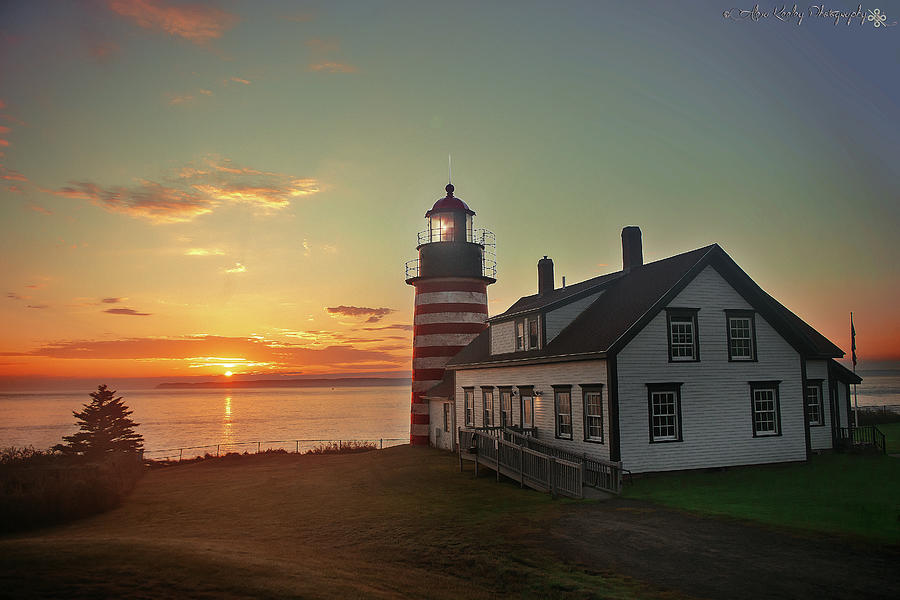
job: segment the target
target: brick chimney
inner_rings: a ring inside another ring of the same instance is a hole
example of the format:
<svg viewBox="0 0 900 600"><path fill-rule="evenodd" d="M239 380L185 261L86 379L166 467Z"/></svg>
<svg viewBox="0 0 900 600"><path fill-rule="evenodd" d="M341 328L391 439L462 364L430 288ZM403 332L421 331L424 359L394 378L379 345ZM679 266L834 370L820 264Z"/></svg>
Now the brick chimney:
<svg viewBox="0 0 900 600"><path fill-rule="evenodd" d="M622 233L623 263L623 270L627 272L633 268L643 266L641 231L639 227L635 226L628 226L623 228Z"/></svg>
<svg viewBox="0 0 900 600"><path fill-rule="evenodd" d="M538 261L538 294L544 294L554 290L554 272L553 261L546 256Z"/></svg>

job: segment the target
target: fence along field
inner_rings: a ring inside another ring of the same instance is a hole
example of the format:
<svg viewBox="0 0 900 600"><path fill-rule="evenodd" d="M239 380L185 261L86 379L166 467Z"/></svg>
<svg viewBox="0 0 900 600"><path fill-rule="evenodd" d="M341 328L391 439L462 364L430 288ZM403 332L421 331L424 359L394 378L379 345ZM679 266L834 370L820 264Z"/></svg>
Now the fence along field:
<svg viewBox="0 0 900 600"><path fill-rule="evenodd" d="M160 461L168 461L192 459L207 456L222 456L229 453L260 453L268 451L284 451L290 453L304 453L317 450L326 445L335 445L339 451L344 448L360 448L365 446L379 449L408 443L408 438L373 438L369 439L307 439L231 442L223 442L210 444L151 450L145 450L143 454L145 459Z"/></svg>

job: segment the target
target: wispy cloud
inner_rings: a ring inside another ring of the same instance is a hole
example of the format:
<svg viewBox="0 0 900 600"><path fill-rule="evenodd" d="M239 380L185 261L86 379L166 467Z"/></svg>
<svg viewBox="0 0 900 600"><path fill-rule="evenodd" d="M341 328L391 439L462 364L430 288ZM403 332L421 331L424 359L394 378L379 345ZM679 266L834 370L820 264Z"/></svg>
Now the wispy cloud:
<svg viewBox="0 0 900 600"><path fill-rule="evenodd" d="M207 158L200 164L191 164L176 170L175 175L164 184L140 179L136 186L105 187L92 182L70 182L68 186L52 192L61 196L87 200L111 212L121 213L155 223L177 223L190 221L201 215L207 214L223 204L246 204L263 213L286 208L292 201L320 192L320 184L316 179L260 170L236 165L232 161L216 158Z"/></svg>
<svg viewBox="0 0 900 600"><path fill-rule="evenodd" d="M214 7L197 4L177 4L159 0L108 0L108 6L112 11L145 29L160 31L189 40L194 43L203 44L220 37L237 23L239 18L235 15Z"/></svg>
<svg viewBox="0 0 900 600"><path fill-rule="evenodd" d="M215 248L208 249L206 248L190 248L184 252L184 255L189 256L220 256L226 254L222 250Z"/></svg>
<svg viewBox="0 0 900 600"><path fill-rule="evenodd" d="M125 299L121 297L109 297L101 299L101 303L108 304L114 304L122 302Z"/></svg>
<svg viewBox="0 0 900 600"><path fill-rule="evenodd" d="M7 294L7 298L10 299L20 301L24 299L20 294L13 292L8 292Z"/></svg>
<svg viewBox="0 0 900 600"><path fill-rule="evenodd" d="M50 210L42 206L32 203L27 205L28 209L41 214L48 216L54 214ZM22 191L16 186L11 187L16 187L18 191ZM10 188L8 188L9 191L14 191Z"/></svg>
<svg viewBox="0 0 900 600"><path fill-rule="evenodd" d="M199 335L195 336L153 338L129 338L117 340L71 340L49 343L27 352L0 352L0 356L34 356L61 359L120 359L124 360L155 359L184 361L187 366L220 366L224 364L259 365L270 371L276 371L317 368L321 370L341 369L350 366L367 369L384 368L400 368L408 362L408 356L391 354L380 349L361 349L349 344L335 344L319 347L310 347L306 344L268 339L261 336L233 337Z"/></svg>
<svg viewBox="0 0 900 600"><path fill-rule="evenodd" d="M0 179L11 181L28 182L28 178L20 172L14 170L8 169L4 166L0 164Z"/></svg>
<svg viewBox="0 0 900 600"><path fill-rule="evenodd" d="M245 85L250 85L251 83L252 82L246 79L233 76L226 80L225 79L226 85L228 82L232 82L239 83Z"/></svg>
<svg viewBox="0 0 900 600"><path fill-rule="evenodd" d="M191 94L187 94L183 95L170 95L168 98L168 104L174 106L180 105L187 104L195 100L195 96Z"/></svg>
<svg viewBox="0 0 900 600"><path fill-rule="evenodd" d="M311 49L312 57L308 65L309 70L315 72L342 73L354 73L357 71L356 67L341 61L334 55L340 55L340 44L338 40L334 39L328 39L314 38L306 41L305 44Z"/></svg>
<svg viewBox="0 0 900 600"><path fill-rule="evenodd" d="M247 271L246 266L238 262L236 262L233 267L226 269L226 273L243 273Z"/></svg>
<svg viewBox="0 0 900 600"><path fill-rule="evenodd" d="M348 64L330 61L325 62L309 64L309 70L315 72L344 73L353 73L357 72L356 67Z"/></svg>
<svg viewBox="0 0 900 600"><path fill-rule="evenodd" d="M407 331L413 331L413 325L403 324L394 324L390 325L377 327L363 327L362 329L366 331L398 330Z"/></svg>
<svg viewBox="0 0 900 600"><path fill-rule="evenodd" d="M140 185L130 188L120 187L104 188L92 182L72 182L54 193L66 197L87 200L111 212L120 213L158 223L176 223L190 221L198 216L212 212L214 205L213 201L201 194L173 188L149 181L143 181Z"/></svg>
<svg viewBox="0 0 900 600"><path fill-rule="evenodd" d="M368 317L365 322L368 323L375 323L381 320L383 317L396 311L392 309L384 307L377 308L350 306L342 305L334 307L326 307L325 309L330 315L335 316L360 317Z"/></svg>
<svg viewBox="0 0 900 600"><path fill-rule="evenodd" d="M129 308L112 308L102 311L105 313L117 315L136 316L150 316L151 313L140 312L136 310Z"/></svg>
<svg viewBox="0 0 900 600"><path fill-rule="evenodd" d="M44 309L49 308L49 305L44 304L32 305L30 304L26 306L26 308L33 309Z"/></svg>

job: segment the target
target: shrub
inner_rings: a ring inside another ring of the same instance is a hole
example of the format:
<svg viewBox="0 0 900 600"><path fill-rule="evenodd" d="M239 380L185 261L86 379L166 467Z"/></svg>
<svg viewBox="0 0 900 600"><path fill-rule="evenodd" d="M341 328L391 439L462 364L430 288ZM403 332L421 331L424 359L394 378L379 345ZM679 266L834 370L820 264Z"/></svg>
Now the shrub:
<svg viewBox="0 0 900 600"><path fill-rule="evenodd" d="M323 443L304 452L304 454L311 455L336 454L354 453L365 452L373 450L377 450L377 446L374 442L360 441L336 442L331 441Z"/></svg>
<svg viewBox="0 0 900 600"><path fill-rule="evenodd" d="M90 460L82 457L28 448L7 448L0 451L0 533L54 524L99 513L117 506L134 487L143 470L140 461L135 454L116 453L99 460Z"/></svg>

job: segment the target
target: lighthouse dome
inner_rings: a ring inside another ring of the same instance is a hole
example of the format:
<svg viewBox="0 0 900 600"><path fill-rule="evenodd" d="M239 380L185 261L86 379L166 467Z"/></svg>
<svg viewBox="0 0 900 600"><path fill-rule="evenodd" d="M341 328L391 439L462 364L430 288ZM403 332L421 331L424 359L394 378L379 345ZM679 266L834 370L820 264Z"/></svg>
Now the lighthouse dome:
<svg viewBox="0 0 900 600"><path fill-rule="evenodd" d="M426 212L425 217L429 217L434 213L461 211L471 215L476 214L462 200L452 195L455 189L452 184L448 184L445 188L447 194L445 197L438 199L430 210Z"/></svg>

